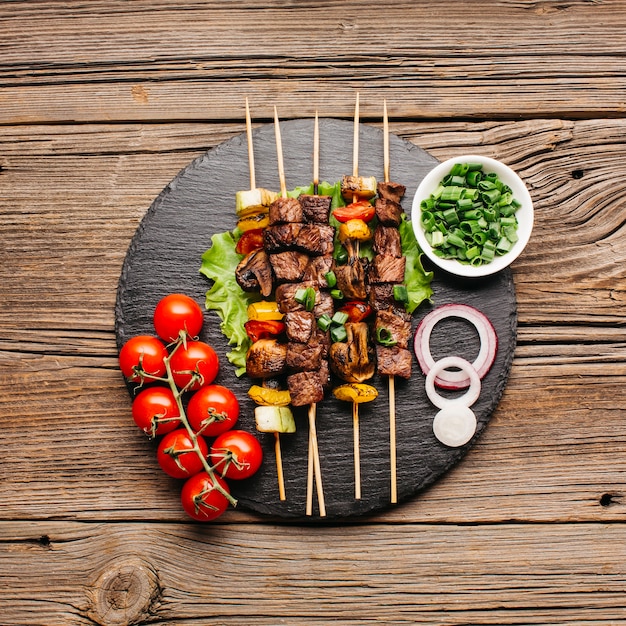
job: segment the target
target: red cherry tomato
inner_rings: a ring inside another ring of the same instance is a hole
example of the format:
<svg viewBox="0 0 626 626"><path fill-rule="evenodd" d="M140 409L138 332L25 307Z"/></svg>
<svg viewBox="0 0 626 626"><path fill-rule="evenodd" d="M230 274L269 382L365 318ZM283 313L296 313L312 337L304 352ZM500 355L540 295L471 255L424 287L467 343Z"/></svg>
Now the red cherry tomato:
<svg viewBox="0 0 626 626"><path fill-rule="evenodd" d="M206 458L208 453L208 446L203 437L197 435L197 442L200 454L194 449L194 443L185 428L180 428L165 435L159 444L157 451L157 459L164 472L175 478L188 478L203 470L204 466L200 457Z"/></svg>
<svg viewBox="0 0 626 626"><path fill-rule="evenodd" d="M132 415L136 425L151 438L168 433L180 426L180 413L174 395L170 389L166 387L157 386L144 389L134 399L132 405Z"/></svg>
<svg viewBox="0 0 626 626"><path fill-rule="evenodd" d="M350 322L355 323L364 321L372 312L371 306L365 302L361 301L351 301L344 304L344 305L338 310L347 314Z"/></svg>
<svg viewBox="0 0 626 626"><path fill-rule="evenodd" d="M178 338L181 331L185 331L189 337L197 337L202 327L203 321L203 311L195 300L184 294L170 294L159 301L154 311L153 320L156 332L165 342L173 342Z"/></svg>
<svg viewBox="0 0 626 626"><path fill-rule="evenodd" d="M272 338L282 333L285 329L285 325L282 321L270 320L261 321L259 320L249 320L244 325L247 334L253 343L261 339Z"/></svg>
<svg viewBox="0 0 626 626"><path fill-rule="evenodd" d="M206 472L200 472L187 480L183 486L181 493L181 500L183 508L190 517L199 521L210 521L216 519L228 508L229 500L214 486L218 484L228 493L230 493L226 482L218 476L215 476L215 480Z"/></svg>
<svg viewBox="0 0 626 626"><path fill-rule="evenodd" d="M264 228L258 228L254 229L251 229L244 232L236 244L235 251L239 254L246 255L255 250L262 248L264 244L263 237Z"/></svg>
<svg viewBox="0 0 626 626"><path fill-rule="evenodd" d="M164 345L157 337L141 335L129 339L122 347L119 354L119 362L121 371L128 380L132 382L139 382L142 378L137 372L141 370L150 377L163 377L166 372L164 360L168 355L167 349Z"/></svg>
<svg viewBox="0 0 626 626"><path fill-rule="evenodd" d="M232 428L238 419L240 408L238 400L232 391L220 385L206 385L194 393L189 401L187 409L187 418L194 431L206 437L215 437Z"/></svg>
<svg viewBox="0 0 626 626"><path fill-rule="evenodd" d="M338 207L333 211L333 215L337 221L344 223L353 219L359 219L368 222L372 220L375 215L375 208L371 203L365 200L361 200L342 207Z"/></svg>
<svg viewBox="0 0 626 626"><path fill-rule="evenodd" d="M219 369L219 359L214 349L204 342L190 340L181 345L172 353L170 364L174 381L178 389L196 390L205 385L211 384L217 376Z"/></svg>
<svg viewBox="0 0 626 626"><path fill-rule="evenodd" d="M239 480L252 476L259 468L262 462L263 456L261 445L254 435L246 431L240 430L230 430L220 435L213 443L210 454L210 462L222 477Z"/></svg>

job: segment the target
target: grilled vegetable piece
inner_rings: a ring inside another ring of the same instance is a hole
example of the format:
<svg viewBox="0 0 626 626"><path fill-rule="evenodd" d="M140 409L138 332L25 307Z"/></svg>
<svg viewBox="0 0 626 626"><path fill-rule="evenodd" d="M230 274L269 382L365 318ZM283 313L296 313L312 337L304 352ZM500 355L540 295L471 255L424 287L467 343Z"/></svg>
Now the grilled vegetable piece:
<svg viewBox="0 0 626 626"><path fill-rule="evenodd" d="M330 348L330 365L333 371L341 378L347 382L354 383L360 383L372 377L375 371L374 353L368 342L368 327L366 323L345 323L347 338L346 342L337 342L332 344Z"/></svg>
<svg viewBox="0 0 626 626"><path fill-rule="evenodd" d="M352 258L346 265L337 265L334 270L337 281L337 287L347 300L365 300L367 297L367 289L365 281L365 277L366 273L364 265L364 261L358 258Z"/></svg>
<svg viewBox="0 0 626 626"><path fill-rule="evenodd" d="M278 194L270 190L262 188L253 189L236 192L235 198L236 206L236 213L239 219L258 213L267 212L272 202L278 198Z"/></svg>
<svg viewBox="0 0 626 626"><path fill-rule="evenodd" d="M248 306L247 313L248 320L268 321L275 320L282 320L284 316L280 311L276 302L264 300L252 303Z"/></svg>
<svg viewBox="0 0 626 626"><path fill-rule="evenodd" d="M340 224L338 235L338 239L342 244L349 240L362 241L369 241L372 237L372 232L366 222L361 219L351 219L346 222Z"/></svg>
<svg viewBox="0 0 626 626"><path fill-rule="evenodd" d="M378 392L376 388L370 385L362 383L350 383L339 386L332 391L336 398L342 401L350 402L359 404L369 402L375 400L378 396Z"/></svg>
<svg viewBox="0 0 626 626"><path fill-rule="evenodd" d="M342 177L341 186L341 193L344 198L351 201L356 197L358 199L365 199L365 200L373 198L377 192L377 182L374 176L367 177L347 175Z"/></svg>
<svg viewBox="0 0 626 626"><path fill-rule="evenodd" d="M255 409L255 419L256 427L259 432L270 433L296 433L296 426L293 414L290 408L286 406L257 406Z"/></svg>
<svg viewBox="0 0 626 626"><path fill-rule="evenodd" d="M244 291L254 291L259 290L264 297L268 297L271 293L273 288L272 269L268 256L263 249L259 249L253 251L244 257L238 265L235 271L235 275L237 282Z"/></svg>
<svg viewBox="0 0 626 626"><path fill-rule="evenodd" d="M270 378L282 374L286 368L286 360L287 346L274 339L261 339L251 345L246 357L246 372L250 378Z"/></svg>
<svg viewBox="0 0 626 626"><path fill-rule="evenodd" d="M249 388L248 395L258 406L271 406L275 407L288 406L290 403L290 395L288 390L275 389L258 385L254 385Z"/></svg>

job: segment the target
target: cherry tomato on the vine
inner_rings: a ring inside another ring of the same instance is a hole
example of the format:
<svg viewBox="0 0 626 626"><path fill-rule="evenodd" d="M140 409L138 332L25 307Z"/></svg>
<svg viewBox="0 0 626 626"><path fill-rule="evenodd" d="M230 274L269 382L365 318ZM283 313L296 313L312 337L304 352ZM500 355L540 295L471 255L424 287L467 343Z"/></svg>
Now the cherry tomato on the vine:
<svg viewBox="0 0 626 626"><path fill-rule="evenodd" d="M168 433L180 426L180 413L173 393L170 388L161 386L145 388L136 396L132 403L132 415L137 426L152 438Z"/></svg>
<svg viewBox="0 0 626 626"><path fill-rule="evenodd" d="M203 471L188 479L183 486L181 493L181 500L183 508L189 516L198 521L210 521L215 519L221 515L228 507L229 501L224 494L217 489L216 484L218 484L228 493L230 494L227 483L223 479L216 475L213 479L207 472Z"/></svg>
<svg viewBox="0 0 626 626"><path fill-rule="evenodd" d="M197 337L202 327L203 321L203 311L196 301L184 294L170 294L161 299L155 309L153 317L154 326L159 337L168 342L173 342L178 338L181 331L185 331L189 337Z"/></svg>
<svg viewBox="0 0 626 626"><path fill-rule="evenodd" d="M200 456L194 448L194 442L185 428L180 428L165 435L159 444L157 451L157 459L164 472L175 478L188 478L203 470L204 466L200 457L206 458L208 453L208 445L202 436L196 436Z"/></svg>
<svg viewBox="0 0 626 626"><path fill-rule="evenodd" d="M140 335L130 338L122 347L119 354L119 362L121 371L128 380L132 382L140 382L141 376L136 373L136 369L140 369L148 376L146 380L150 381L150 377L163 377L166 372L165 361L168 355L165 345L156 337L144 335Z"/></svg>
<svg viewBox="0 0 626 626"><path fill-rule="evenodd" d="M244 479L250 477L260 468L263 457L262 447L254 435L246 431L240 430L230 430L220 435L213 443L210 454L210 462L221 476L230 479Z"/></svg>
<svg viewBox="0 0 626 626"><path fill-rule="evenodd" d="M236 396L226 387L214 384L204 386L193 394L189 401L187 409L187 417L190 425L195 432L208 437L216 437L234 426L239 416L240 407Z"/></svg>
<svg viewBox="0 0 626 626"><path fill-rule="evenodd" d="M219 366L219 359L214 349L204 342L190 340L175 349L171 357L170 363L175 384L179 389L196 390L205 385L211 384L218 374Z"/></svg>
<svg viewBox="0 0 626 626"><path fill-rule="evenodd" d="M368 222L372 220L375 215L375 208L368 200L361 200L342 207L338 207L333 211L333 215L337 221L344 223L354 219L359 219Z"/></svg>

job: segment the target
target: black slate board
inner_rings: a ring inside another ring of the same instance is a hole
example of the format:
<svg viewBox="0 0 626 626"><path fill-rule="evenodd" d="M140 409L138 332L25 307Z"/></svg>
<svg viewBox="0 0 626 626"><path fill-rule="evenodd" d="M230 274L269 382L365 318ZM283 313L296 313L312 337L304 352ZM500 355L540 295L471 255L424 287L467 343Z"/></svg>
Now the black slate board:
<svg viewBox="0 0 626 626"><path fill-rule="evenodd" d="M118 347L136 334L153 334L152 313L158 301L169 293L182 291L202 304L210 282L198 272L202 257L214 233L230 230L235 226L234 197L237 190L249 188L247 141L244 133L220 145L193 161L165 188L146 213L130 245L120 277L116 307L116 332ZM432 284L434 292L432 302L423 303L414 314L414 327L433 307L452 302L469 303L488 315L497 332L499 345L496 363L484 379L480 398L472 407L478 419L478 430L472 442L456 450L440 444L432 433L432 420L437 410L426 398L423 376L415 359L411 381L396 380L398 501L414 496L459 462L487 424L506 386L516 342L517 316L512 274L508 269L494 276L474 281L456 279L437 271ZM317 423L327 518L359 516L389 507L390 493L388 408L387 380L376 377L372 382L379 388L379 399L360 406L362 500L354 500L354 487L351 407L329 395L317 409ZM242 508L282 518L305 519L308 431L306 410L296 410L298 433L281 437L287 501L279 501L272 435L257 434L265 450L265 463L253 478L230 485ZM320 179L334 182L352 171L353 122L332 119L320 119ZM287 188L309 184L312 176L313 120L282 121L281 126ZM418 183L438 161L420 148L393 135L390 139L391 178L407 186L403 207L408 213ZM219 329L219 320L215 312L207 312L201 338L215 347L221 359L221 370L216 382L235 390L242 409L238 427L255 432L253 406L246 393L250 383L246 378L238 379L226 357L227 341ZM435 359L454 354L473 360L478 352L478 339L473 327L461 320L451 319L441 321L433 331L431 349ZM278 189L277 160L273 123L254 130L256 185ZM383 179L383 134L380 129L361 124L359 172ZM313 519L320 519L315 496Z"/></svg>

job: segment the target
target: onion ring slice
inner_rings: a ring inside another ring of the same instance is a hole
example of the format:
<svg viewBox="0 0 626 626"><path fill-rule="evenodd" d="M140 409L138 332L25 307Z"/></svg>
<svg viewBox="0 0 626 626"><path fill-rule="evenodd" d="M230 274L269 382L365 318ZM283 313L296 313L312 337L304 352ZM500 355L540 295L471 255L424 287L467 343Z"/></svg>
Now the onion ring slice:
<svg viewBox="0 0 626 626"><path fill-rule="evenodd" d="M498 343L497 334L490 320L480 311L470 305L453 303L443 305L433 310L424 317L417 328L414 339L414 351L423 373L427 376L435 363L430 350L430 341L432 330L439 321L449 317L456 317L468 321L476 328L480 341L479 354L471 365L481 380L491 368L496 358ZM467 388L470 384L470 378L462 371L450 371L442 370L435 380L435 384L440 388L453 390Z"/></svg>
<svg viewBox="0 0 626 626"><path fill-rule="evenodd" d="M432 404L440 409L455 405L469 407L474 404L480 395L481 387L481 382L478 374L472 364L460 357L456 356L450 356L437 361L430 370L426 377L426 381L425 386L427 395ZM458 368L467 375L470 381L469 389L461 396L453 399L443 397L437 391L435 387L435 380L438 375L446 369L452 367Z"/></svg>
<svg viewBox="0 0 626 626"><path fill-rule="evenodd" d="M436 415L433 421L433 432L438 440L445 445L451 447L459 447L464 445L469 442L476 432L477 422L475 415L469 407L463 406L456 406L452 403L439 411Z"/></svg>

